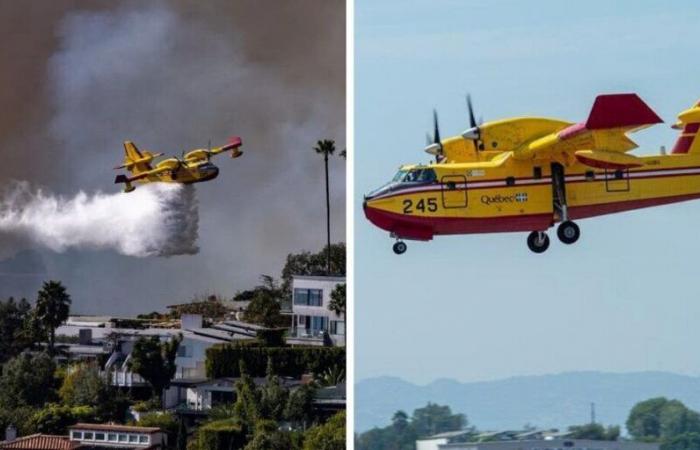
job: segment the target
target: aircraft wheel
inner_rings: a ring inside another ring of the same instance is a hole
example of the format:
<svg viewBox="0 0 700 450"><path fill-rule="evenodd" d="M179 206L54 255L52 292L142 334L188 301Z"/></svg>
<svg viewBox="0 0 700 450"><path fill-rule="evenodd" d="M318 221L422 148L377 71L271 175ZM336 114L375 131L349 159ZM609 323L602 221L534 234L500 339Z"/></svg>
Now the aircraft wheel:
<svg viewBox="0 0 700 450"><path fill-rule="evenodd" d="M407 246L405 242L401 241L397 241L393 246L393 250L395 254L400 255L406 252L407 248Z"/></svg>
<svg viewBox="0 0 700 450"><path fill-rule="evenodd" d="M550 242L548 235L544 232L538 231L534 231L529 234L527 240L527 244L530 250L535 253L543 253L548 249Z"/></svg>
<svg viewBox="0 0 700 450"><path fill-rule="evenodd" d="M557 235L560 241L566 244L573 244L579 239L580 235L580 229L577 224L571 221L564 221L558 226L557 231Z"/></svg>

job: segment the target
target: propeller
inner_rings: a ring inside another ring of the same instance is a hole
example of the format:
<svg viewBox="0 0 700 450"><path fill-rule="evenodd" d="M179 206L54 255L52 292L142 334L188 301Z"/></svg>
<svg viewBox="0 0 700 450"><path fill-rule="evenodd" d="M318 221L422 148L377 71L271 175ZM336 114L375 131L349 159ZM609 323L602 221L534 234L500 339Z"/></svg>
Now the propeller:
<svg viewBox="0 0 700 450"><path fill-rule="evenodd" d="M466 130L461 135L466 139L475 141L475 145L479 150L483 150L483 144L481 141L481 133L480 126L483 122L480 116L478 123L475 116L473 105L471 100L471 96L467 93L466 100L469 116L469 122L470 128Z"/></svg>
<svg viewBox="0 0 700 450"><path fill-rule="evenodd" d="M438 118L437 112L434 108L433 113L433 126L434 130L432 140L428 132L426 135L426 139L427 145L425 149L426 153L433 154L436 158L436 162L440 162L440 158L443 154L443 149L440 138Z"/></svg>

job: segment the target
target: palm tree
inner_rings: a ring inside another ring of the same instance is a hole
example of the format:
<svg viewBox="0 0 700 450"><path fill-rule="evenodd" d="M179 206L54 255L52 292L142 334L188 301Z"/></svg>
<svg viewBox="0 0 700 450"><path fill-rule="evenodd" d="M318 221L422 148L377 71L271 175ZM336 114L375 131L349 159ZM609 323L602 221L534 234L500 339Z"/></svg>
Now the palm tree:
<svg viewBox="0 0 700 450"><path fill-rule="evenodd" d="M68 318L71 301L70 295L66 291L65 287L58 281L51 281L43 283L42 289L38 292L38 296L35 311L36 319L48 333L49 343L49 354L54 355L55 333L55 329L59 326Z"/></svg>
<svg viewBox="0 0 700 450"><path fill-rule="evenodd" d="M327 225L327 275L331 275L331 257L330 234L330 211L329 188L328 159L329 155L332 155L335 151L335 142L332 140L320 140L314 148L315 152L324 156L326 189Z"/></svg>

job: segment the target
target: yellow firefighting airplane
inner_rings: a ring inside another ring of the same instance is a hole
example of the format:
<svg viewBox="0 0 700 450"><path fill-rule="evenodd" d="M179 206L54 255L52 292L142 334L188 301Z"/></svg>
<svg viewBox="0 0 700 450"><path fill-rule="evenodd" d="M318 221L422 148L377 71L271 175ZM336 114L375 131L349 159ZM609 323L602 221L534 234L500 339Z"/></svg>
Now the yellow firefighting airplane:
<svg viewBox="0 0 700 450"><path fill-rule="evenodd" d="M530 117L514 118L477 124L471 103L467 97L471 127L458 136L440 140L436 113L434 116L434 136L424 151L436 157L436 162L426 165L403 165L391 182L367 195L364 202L365 215L375 225L390 232L397 240L393 247L395 254L406 252L406 245L401 239L429 240L438 235L477 233L530 231L526 244L533 252L542 253L549 247L549 239L545 231L559 222L557 236L564 244L572 244L579 239L580 229L572 220L700 198L700 103L680 113L678 122L673 127L682 131L671 153L652 156L636 156L627 152L637 147L625 134L663 121L635 94L598 95L586 122L576 124L558 120Z"/></svg>
<svg viewBox="0 0 700 450"><path fill-rule="evenodd" d="M197 149L184 154L182 158L172 157L158 162L154 168L150 165L154 158L164 155L164 153L155 154L148 151L141 151L130 141L124 141L125 156L124 163L114 170L126 169L131 176L121 174L116 177L115 184L125 183L125 192L130 192L134 190L133 182L145 183L158 182L166 182L188 184L206 181L216 178L219 171L218 167L210 162L210 157L231 150L231 157L236 158L244 154L240 149L242 142L241 137L232 137L226 145L210 149Z"/></svg>

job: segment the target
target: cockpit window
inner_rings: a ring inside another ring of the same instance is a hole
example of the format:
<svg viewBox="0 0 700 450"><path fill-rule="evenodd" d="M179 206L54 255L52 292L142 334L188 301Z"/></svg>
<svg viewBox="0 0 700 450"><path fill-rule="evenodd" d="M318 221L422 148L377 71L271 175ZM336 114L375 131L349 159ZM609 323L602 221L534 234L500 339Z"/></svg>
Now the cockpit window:
<svg viewBox="0 0 700 450"><path fill-rule="evenodd" d="M419 182L423 183L432 182L437 179L436 175L433 169L414 169L407 173L403 180L405 182Z"/></svg>
<svg viewBox="0 0 700 450"><path fill-rule="evenodd" d="M403 170L399 170L394 177L393 176L392 182L399 182L403 181L404 178L408 172L409 171Z"/></svg>

